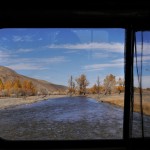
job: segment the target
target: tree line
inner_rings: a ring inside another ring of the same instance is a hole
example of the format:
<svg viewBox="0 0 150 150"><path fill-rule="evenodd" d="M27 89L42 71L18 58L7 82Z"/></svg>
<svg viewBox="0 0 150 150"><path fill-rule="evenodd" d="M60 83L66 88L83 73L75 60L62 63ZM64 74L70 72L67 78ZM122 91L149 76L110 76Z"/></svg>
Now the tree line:
<svg viewBox="0 0 150 150"><path fill-rule="evenodd" d="M14 97L23 96L32 96L36 94L36 89L32 82L33 81L25 80L22 82L18 79L12 80L7 80L7 81L3 83L1 79L0 80L0 96L9 96L13 97L14 95Z"/></svg>
<svg viewBox="0 0 150 150"><path fill-rule="evenodd" d="M86 76L85 74L81 74L80 76L74 79L73 80L73 76L72 75L68 81L68 87L67 94L71 96L73 95L77 95L94 94L104 94L104 95L115 93L119 93L119 94L124 91L124 80L120 78L117 81L115 76L111 74L106 76L104 80L103 79L103 83L100 82L100 79L98 75L96 83L90 88L87 88L88 84L89 86L89 81L88 81Z"/></svg>
<svg viewBox="0 0 150 150"><path fill-rule="evenodd" d="M74 95L78 95L95 94L99 94L97 95L103 94L105 95L115 93L119 93L119 94L124 91L124 80L120 78L117 81L115 77L115 76L111 74L106 76L102 83L98 75L96 82L92 87L88 88L87 88L90 83L89 82L85 74L81 74L80 76L75 78L75 80L71 75L68 81L68 87L66 92L65 92L66 94L71 96ZM27 96L33 96L38 94L39 92L36 88L33 84L32 81L26 80L22 81L22 83L19 79L11 80L7 80L6 82L2 82L1 78L0 80L0 96L8 96L12 97ZM45 91L47 90L41 90L40 93L47 95L48 93Z"/></svg>

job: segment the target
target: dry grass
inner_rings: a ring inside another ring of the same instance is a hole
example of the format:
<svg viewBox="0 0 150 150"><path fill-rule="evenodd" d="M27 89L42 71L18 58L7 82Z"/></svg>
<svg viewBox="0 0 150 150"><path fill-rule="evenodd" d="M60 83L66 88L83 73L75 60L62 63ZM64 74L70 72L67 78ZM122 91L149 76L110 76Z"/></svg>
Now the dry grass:
<svg viewBox="0 0 150 150"><path fill-rule="evenodd" d="M98 95L88 95L87 97L93 98L97 100L97 101L110 103L111 104L116 105L122 107L124 107L124 93L122 93L120 94L106 95L98 97ZM143 93L143 113L146 115L150 115L150 93ZM140 112L140 98L138 94L135 94L134 97L134 111L136 112Z"/></svg>
<svg viewBox="0 0 150 150"><path fill-rule="evenodd" d="M88 97L96 99L96 100L101 102L105 102L119 106L124 107L124 94L119 94L121 95L117 94L112 94L114 95L107 95L101 96L101 94L98 98L98 95L88 95Z"/></svg>
<svg viewBox="0 0 150 150"><path fill-rule="evenodd" d="M147 115L150 115L150 93L144 93L143 95L143 99L142 97L143 101L142 100L143 107L143 113ZM134 105L134 111L139 112L140 112L140 108L141 110L140 105L140 95L139 94L135 94L134 97L134 102L135 100Z"/></svg>

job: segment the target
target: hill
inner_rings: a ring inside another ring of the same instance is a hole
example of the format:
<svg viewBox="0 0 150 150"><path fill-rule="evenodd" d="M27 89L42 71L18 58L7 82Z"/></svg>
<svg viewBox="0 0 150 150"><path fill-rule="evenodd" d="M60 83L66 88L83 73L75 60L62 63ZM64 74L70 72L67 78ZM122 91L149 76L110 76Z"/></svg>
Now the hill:
<svg viewBox="0 0 150 150"><path fill-rule="evenodd" d="M53 94L57 92L57 93L59 92L64 93L67 88L66 86L54 84L46 81L32 78L19 74L13 70L7 67L1 66L0 67L0 78L2 81L4 83L8 81L11 81L18 80L22 83L27 80L32 82L37 91L42 92L40 91L45 91L49 93L53 93Z"/></svg>

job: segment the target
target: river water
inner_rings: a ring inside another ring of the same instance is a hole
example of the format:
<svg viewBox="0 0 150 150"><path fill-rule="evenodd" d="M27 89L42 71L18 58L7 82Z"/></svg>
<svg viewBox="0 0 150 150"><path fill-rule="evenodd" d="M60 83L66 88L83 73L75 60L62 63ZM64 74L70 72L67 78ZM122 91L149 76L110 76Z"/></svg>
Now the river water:
<svg viewBox="0 0 150 150"><path fill-rule="evenodd" d="M51 99L31 104L22 105L11 108L3 109L5 110L0 110L0 137L5 139L12 140L72 140L95 139L122 139L123 135L123 110L122 108L105 103L101 102L97 102L96 100L84 97L65 97L63 98L59 98Z"/></svg>

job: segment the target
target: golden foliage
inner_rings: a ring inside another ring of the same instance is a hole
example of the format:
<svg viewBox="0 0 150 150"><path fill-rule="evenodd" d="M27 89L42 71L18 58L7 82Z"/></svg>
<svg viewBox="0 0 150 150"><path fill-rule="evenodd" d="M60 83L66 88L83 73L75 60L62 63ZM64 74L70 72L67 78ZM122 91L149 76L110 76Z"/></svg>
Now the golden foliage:
<svg viewBox="0 0 150 150"><path fill-rule="evenodd" d="M18 79L16 79L12 81L10 80L8 80L4 83L2 83L1 79L0 82L0 90L4 90L6 94L5 95L9 96L13 95L17 96L21 95L19 96L23 95L21 96L26 95L30 95L28 96L33 95L37 94L36 93L36 91L35 87L31 81L26 80L22 82Z"/></svg>
<svg viewBox="0 0 150 150"><path fill-rule="evenodd" d="M86 86L90 85L89 84L88 79L87 81L86 75L82 74L77 78L76 77L76 81L78 86L78 91L79 95L80 95L84 94L85 96L86 90Z"/></svg>
<svg viewBox="0 0 150 150"><path fill-rule="evenodd" d="M119 94L124 91L124 87L120 85L116 87L116 88L119 93Z"/></svg>
<svg viewBox="0 0 150 150"><path fill-rule="evenodd" d="M2 80L0 78L0 91L4 89L4 86Z"/></svg>

